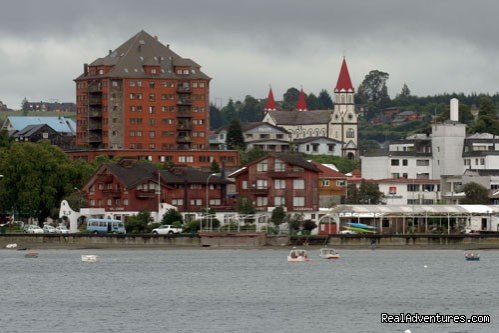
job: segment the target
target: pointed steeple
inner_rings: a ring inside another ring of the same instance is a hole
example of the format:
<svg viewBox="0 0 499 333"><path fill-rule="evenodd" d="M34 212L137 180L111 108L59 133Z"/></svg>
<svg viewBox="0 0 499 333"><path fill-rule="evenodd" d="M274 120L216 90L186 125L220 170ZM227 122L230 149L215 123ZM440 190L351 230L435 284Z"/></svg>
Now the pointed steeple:
<svg viewBox="0 0 499 333"><path fill-rule="evenodd" d="M296 108L297 111L308 111L305 94L303 91L303 88L302 88L298 97Z"/></svg>
<svg viewBox="0 0 499 333"><path fill-rule="evenodd" d="M272 88L270 87L268 96L266 106L265 105L264 111L276 111L276 105L273 94Z"/></svg>
<svg viewBox="0 0 499 333"><path fill-rule="evenodd" d="M344 56L338 79L335 89L335 92L339 92L339 91L343 90L347 92L354 92L354 90L350 77L348 69L345 58Z"/></svg>

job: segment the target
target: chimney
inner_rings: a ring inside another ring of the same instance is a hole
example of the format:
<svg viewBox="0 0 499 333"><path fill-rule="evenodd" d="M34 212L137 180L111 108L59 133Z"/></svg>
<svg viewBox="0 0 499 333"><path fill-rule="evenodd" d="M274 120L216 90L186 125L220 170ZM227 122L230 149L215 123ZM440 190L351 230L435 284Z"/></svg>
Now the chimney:
<svg viewBox="0 0 499 333"><path fill-rule="evenodd" d="M459 102L457 98L454 98L450 100L450 120L453 121L458 122L459 120Z"/></svg>
<svg viewBox="0 0 499 333"><path fill-rule="evenodd" d="M112 50L109 50L109 55L113 54L112 53Z"/></svg>
<svg viewBox="0 0 499 333"><path fill-rule="evenodd" d="M88 75L88 65L86 62L84 65L84 74L85 76Z"/></svg>

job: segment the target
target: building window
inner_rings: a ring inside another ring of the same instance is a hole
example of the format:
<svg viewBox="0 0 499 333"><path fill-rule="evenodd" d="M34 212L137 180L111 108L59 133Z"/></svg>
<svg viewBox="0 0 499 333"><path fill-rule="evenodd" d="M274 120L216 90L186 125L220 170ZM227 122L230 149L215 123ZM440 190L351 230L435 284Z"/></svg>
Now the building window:
<svg viewBox="0 0 499 333"><path fill-rule="evenodd" d="M210 199L209 201L209 205L214 206L220 206L221 204L221 200L219 199Z"/></svg>
<svg viewBox="0 0 499 333"><path fill-rule="evenodd" d="M349 138L354 138L355 136L355 131L353 129L349 128L346 133L346 137Z"/></svg>
<svg viewBox="0 0 499 333"><path fill-rule="evenodd" d="M285 163L283 161L276 159L274 165L274 171L278 171L281 172L285 171Z"/></svg>
<svg viewBox="0 0 499 333"><path fill-rule="evenodd" d="M202 204L202 200L200 199L191 199L190 201L190 205L197 206L201 206Z"/></svg>
<svg viewBox="0 0 499 333"><path fill-rule="evenodd" d="M257 164L257 171L260 172L264 172L268 171L268 165L267 161L263 161Z"/></svg>
<svg viewBox="0 0 499 333"><path fill-rule="evenodd" d="M391 165L394 166L399 166L400 162L398 159L392 159L391 161Z"/></svg>
<svg viewBox="0 0 499 333"><path fill-rule="evenodd" d="M407 159L403 159L402 162L402 164L403 166L407 166L408 164L408 160Z"/></svg>
<svg viewBox="0 0 499 333"><path fill-rule="evenodd" d="M258 207L267 206L268 204L268 198L266 197L259 197L261 196L257 197L257 205Z"/></svg>
<svg viewBox="0 0 499 333"><path fill-rule="evenodd" d="M286 181L283 179L275 179L274 182L274 188L277 189L285 189L286 187Z"/></svg>
<svg viewBox="0 0 499 333"><path fill-rule="evenodd" d="M268 188L268 184L267 180L258 179L256 185L258 190L259 189L266 189Z"/></svg>
<svg viewBox="0 0 499 333"><path fill-rule="evenodd" d="M294 179L293 182L293 189L305 189L305 183L303 179Z"/></svg>
<svg viewBox="0 0 499 333"><path fill-rule="evenodd" d="M330 181L326 179L322 180L322 186L325 187L329 187L330 185Z"/></svg>
<svg viewBox="0 0 499 333"><path fill-rule="evenodd" d="M279 197L275 197L274 200L274 206L284 206L286 205L285 201L285 197L281 197L283 196Z"/></svg>
<svg viewBox="0 0 499 333"><path fill-rule="evenodd" d="M177 206L182 206L183 204L183 199L173 199L171 203L172 205Z"/></svg>
<svg viewBox="0 0 499 333"><path fill-rule="evenodd" d="M301 207L305 205L305 198L303 197L293 197L293 206L297 207Z"/></svg>
<svg viewBox="0 0 499 333"><path fill-rule="evenodd" d="M242 189L248 189L248 181L244 180L246 181L242 181Z"/></svg>

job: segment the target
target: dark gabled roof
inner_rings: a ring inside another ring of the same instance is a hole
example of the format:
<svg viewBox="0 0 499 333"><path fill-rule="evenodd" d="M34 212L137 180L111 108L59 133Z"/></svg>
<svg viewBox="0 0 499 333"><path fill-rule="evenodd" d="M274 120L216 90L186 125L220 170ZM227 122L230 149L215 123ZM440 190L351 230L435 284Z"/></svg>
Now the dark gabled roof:
<svg viewBox="0 0 499 333"><path fill-rule="evenodd" d="M200 66L190 59L186 59L179 56L168 47L158 41L157 38L153 37L144 31L141 31L103 58L99 58L92 62L89 66L114 66L108 73L101 75L97 75L94 77L126 77L135 78L152 76L156 78L173 78L180 77L194 79L211 79L207 75L200 71ZM182 66L191 67L195 72L190 71L189 74L178 76L175 72L173 66ZM156 74L150 74L144 73L143 65L150 66L160 66L160 72ZM90 78L92 77L84 73L76 79Z"/></svg>
<svg viewBox="0 0 499 333"><path fill-rule="evenodd" d="M157 169L154 165L147 163L138 163L133 162L128 166L122 165L121 163L117 164L108 164L106 165L110 172L116 176L125 186L127 188L131 188L147 180L153 179L157 179Z"/></svg>
<svg viewBox="0 0 499 333"><path fill-rule="evenodd" d="M245 132L263 125L266 125L273 128L278 130L287 134L289 134L289 131L281 127L265 122L248 122L246 123L241 123L242 132Z"/></svg>
<svg viewBox="0 0 499 333"><path fill-rule="evenodd" d="M331 119L331 110L316 110L312 111L273 111L268 113L269 116L273 118L277 126L290 125L304 125L323 124L327 124Z"/></svg>
<svg viewBox="0 0 499 333"><path fill-rule="evenodd" d="M270 142L277 143L284 143L289 145L290 143L289 141L277 139L258 139L260 140L256 140L248 141L247 144L264 143L272 143Z"/></svg>
<svg viewBox="0 0 499 333"><path fill-rule="evenodd" d="M342 143L341 141L323 136L317 136L315 137L309 137L297 139L294 140L295 143L300 144L311 142L318 140L325 140L340 144Z"/></svg>
<svg viewBox="0 0 499 333"><path fill-rule="evenodd" d="M313 164L304 159L303 155L299 153L271 153L266 156L266 157L271 156L273 156L278 159L281 160L286 163L304 168L305 169L316 172L320 172L320 170Z"/></svg>
<svg viewBox="0 0 499 333"><path fill-rule="evenodd" d="M38 131L45 127L46 127L54 132L58 134L55 130L48 125L46 124L38 124L34 125L29 125L12 135L12 137L16 138L17 137L29 137L36 133Z"/></svg>
<svg viewBox="0 0 499 333"><path fill-rule="evenodd" d="M206 184L209 177L209 184L226 184L233 183L229 181L218 176L212 176L211 177L212 173L203 171L198 169L191 168L185 167L176 167L170 170L162 170L161 175L165 177L165 182L169 184L182 184L186 183L191 184Z"/></svg>

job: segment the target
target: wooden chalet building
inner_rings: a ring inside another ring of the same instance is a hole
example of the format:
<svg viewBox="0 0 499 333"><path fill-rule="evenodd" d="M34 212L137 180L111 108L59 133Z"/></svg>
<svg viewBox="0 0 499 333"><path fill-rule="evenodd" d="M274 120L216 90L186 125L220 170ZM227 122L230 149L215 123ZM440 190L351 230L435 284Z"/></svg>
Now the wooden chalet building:
<svg viewBox="0 0 499 333"><path fill-rule="evenodd" d="M251 200L258 211L269 211L278 206L282 206L289 212L312 211L317 211L319 207L319 200L318 183L320 170L315 166L304 159L301 154L289 153L269 153L269 154L251 162L230 175L231 178L235 178L238 197L245 197Z"/></svg>
<svg viewBox="0 0 499 333"><path fill-rule="evenodd" d="M157 212L160 203L167 203L176 207L181 212L199 212L207 206L217 211L232 209L232 199L226 199L226 186L231 182L216 176L199 170L188 168L175 168L168 170L161 170L152 164L140 162L132 159L124 159L116 164L106 164L101 166L85 185L82 190L86 197L89 208L103 208L108 212L137 212L144 211ZM208 195L209 203L205 202Z"/></svg>

